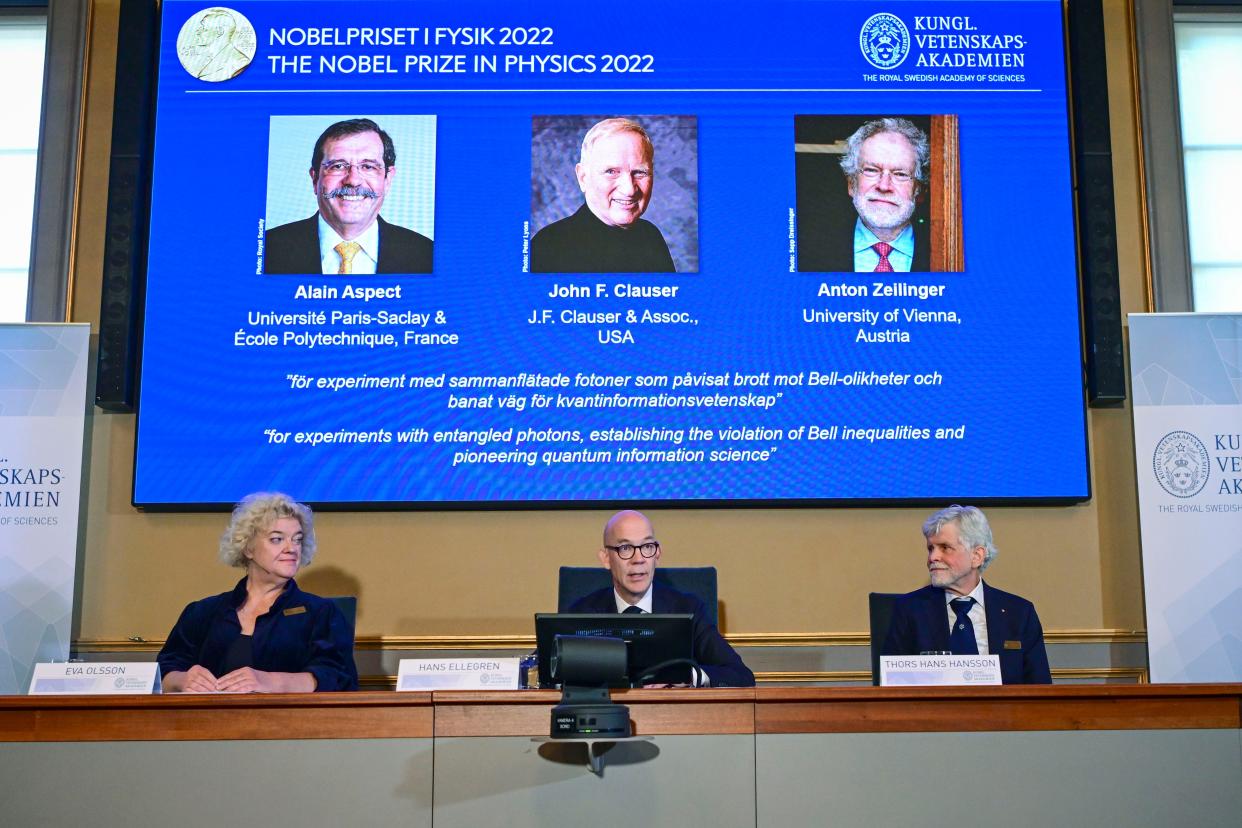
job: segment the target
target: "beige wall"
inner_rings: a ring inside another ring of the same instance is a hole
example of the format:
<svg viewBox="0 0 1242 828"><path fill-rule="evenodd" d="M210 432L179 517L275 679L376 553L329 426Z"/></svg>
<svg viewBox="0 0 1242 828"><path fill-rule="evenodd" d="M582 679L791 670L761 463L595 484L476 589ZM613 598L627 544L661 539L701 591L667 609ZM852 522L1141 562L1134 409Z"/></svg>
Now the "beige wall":
<svg viewBox="0 0 1242 828"><path fill-rule="evenodd" d="M555 567L591 563L606 513L598 511L327 513L320 515L321 558L298 580L314 592L359 594L359 636L530 635L532 612L555 608ZM726 633L854 633L867 630L866 592L911 590L925 581L919 527L927 509L698 510L688 509L650 512L665 549L665 564L718 565ZM1143 629L1130 413L1127 409L1089 411L1093 500L1079 506L989 509L1001 552L989 580L1035 600L1048 630ZM81 640L112 640L133 636L162 640L185 602L229 587L238 574L215 563L215 543L225 521L223 515L143 514L130 507L135 417L96 411L90 423L90 482L82 573ZM118 0L96 0L91 43L72 319L98 324ZM1146 311L1147 296L1127 0L1105 0L1123 312Z"/></svg>

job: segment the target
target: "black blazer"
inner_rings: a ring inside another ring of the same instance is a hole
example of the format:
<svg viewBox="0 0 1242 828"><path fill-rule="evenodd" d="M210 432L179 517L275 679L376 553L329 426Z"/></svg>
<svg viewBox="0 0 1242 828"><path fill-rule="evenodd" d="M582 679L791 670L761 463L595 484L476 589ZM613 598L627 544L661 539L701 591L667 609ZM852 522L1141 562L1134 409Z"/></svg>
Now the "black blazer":
<svg viewBox="0 0 1242 828"><path fill-rule="evenodd" d="M1028 600L992 587L984 582L984 604L987 626L989 653L999 656L1003 684L1051 684L1050 671L1043 639L1042 628L1033 604ZM944 590L929 586L897 598L894 604L891 625L883 649L883 655L914 655L927 651L948 651L950 634Z"/></svg>
<svg viewBox="0 0 1242 828"><path fill-rule="evenodd" d="M258 670L296 673L309 672L316 676L316 691L358 690L358 679L353 654L353 628L332 601L300 590L292 579L269 611L256 619L253 634L253 667ZM218 677L229 646L242 634L237 609L245 602L247 579L243 577L231 591L190 603L182 613L157 657L162 675L200 665Z"/></svg>
<svg viewBox="0 0 1242 828"><path fill-rule="evenodd" d="M706 610L701 600L691 595L667 588L654 587L652 610L656 614L692 613L693 657L709 678L712 687L750 687L755 685L754 675L706 616ZM613 614L617 613L613 586L587 594L567 610L572 613Z"/></svg>
<svg viewBox="0 0 1242 828"><path fill-rule="evenodd" d="M321 274L322 268L319 250L318 227L318 213L307 219L278 226L265 232L264 269L265 274ZM377 265L377 274L432 273L433 242L415 231L386 222L382 217L377 217L379 228L379 259Z"/></svg>

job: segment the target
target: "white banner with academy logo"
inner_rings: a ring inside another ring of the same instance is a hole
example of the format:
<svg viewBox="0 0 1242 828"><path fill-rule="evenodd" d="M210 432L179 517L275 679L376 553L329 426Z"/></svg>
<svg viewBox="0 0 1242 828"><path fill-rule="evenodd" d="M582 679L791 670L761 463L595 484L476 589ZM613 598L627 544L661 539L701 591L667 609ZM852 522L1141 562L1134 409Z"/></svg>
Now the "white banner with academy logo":
<svg viewBox="0 0 1242 828"><path fill-rule="evenodd" d="M68 659L78 531L79 497L82 483L85 400L89 346L89 326L73 324L0 324L0 694L25 693L35 663Z"/></svg>
<svg viewBox="0 0 1242 828"><path fill-rule="evenodd" d="M1217 314L1134 314L1129 316L1133 409L1150 675L1153 682L1242 682L1242 316Z"/></svg>

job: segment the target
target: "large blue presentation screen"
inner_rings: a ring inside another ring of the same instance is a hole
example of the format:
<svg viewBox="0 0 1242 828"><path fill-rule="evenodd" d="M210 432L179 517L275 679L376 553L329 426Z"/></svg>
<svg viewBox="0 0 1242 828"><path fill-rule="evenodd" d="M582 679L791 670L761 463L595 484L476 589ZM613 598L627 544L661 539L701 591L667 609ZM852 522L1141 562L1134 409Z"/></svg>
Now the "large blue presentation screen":
<svg viewBox="0 0 1242 828"><path fill-rule="evenodd" d="M162 4L134 503L150 508L213 507L259 489L281 489L311 503L409 508L615 503L786 504L965 500L1068 501L1089 497L1062 2L683 1L655 5L465 0L237 0L226 5L170 0Z"/></svg>

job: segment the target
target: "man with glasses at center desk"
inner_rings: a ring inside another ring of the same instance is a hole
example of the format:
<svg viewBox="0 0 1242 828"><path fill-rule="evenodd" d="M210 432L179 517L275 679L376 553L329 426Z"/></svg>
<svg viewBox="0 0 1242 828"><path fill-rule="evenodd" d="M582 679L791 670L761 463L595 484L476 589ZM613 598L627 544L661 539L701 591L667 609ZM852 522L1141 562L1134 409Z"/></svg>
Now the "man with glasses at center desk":
<svg viewBox="0 0 1242 828"><path fill-rule="evenodd" d="M572 613L688 613L693 615L693 657L700 667L692 671L692 685L697 686L726 687L749 687L755 684L754 675L709 619L703 602L698 598L663 586L656 588L653 584L654 575L662 550L649 520L638 511L626 510L615 514L605 526L602 546L598 552L599 560L612 573L612 586L591 593L574 603L568 610Z"/></svg>

